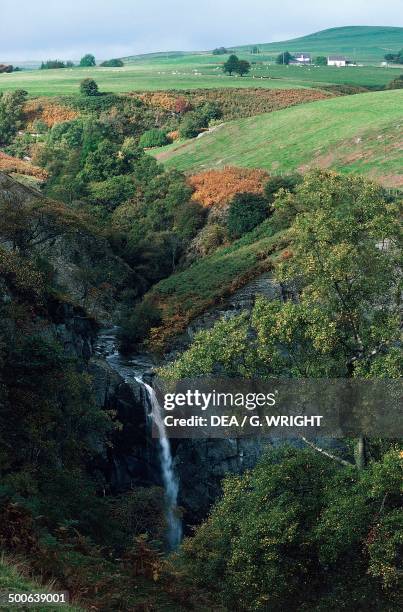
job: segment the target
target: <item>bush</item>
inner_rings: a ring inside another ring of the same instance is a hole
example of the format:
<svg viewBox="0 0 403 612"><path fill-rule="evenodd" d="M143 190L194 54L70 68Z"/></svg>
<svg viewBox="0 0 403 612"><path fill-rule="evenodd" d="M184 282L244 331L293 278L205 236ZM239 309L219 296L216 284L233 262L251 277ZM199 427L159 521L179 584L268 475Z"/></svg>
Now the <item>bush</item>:
<svg viewBox="0 0 403 612"><path fill-rule="evenodd" d="M224 244L227 238L225 229L219 223L213 223L205 226L194 239L191 246L193 252L200 257L203 257L212 253L218 248Z"/></svg>
<svg viewBox="0 0 403 612"><path fill-rule="evenodd" d="M268 202L263 196L251 193L240 193L235 196L230 205L229 209L227 225L229 236L234 239L238 238L250 231L263 222L268 215Z"/></svg>
<svg viewBox="0 0 403 612"><path fill-rule="evenodd" d="M227 609L281 612L285 610L301 610L320 612L327 610L355 610L358 600L362 609L398 611L399 551L398 537L401 521L398 498L398 475L402 465L398 452L393 450L361 472L351 468L343 468L311 451L285 448L270 453L251 471L240 477L229 477L224 481L222 498L212 510L208 519L197 530L193 538L185 540L178 560L200 587L208 588Z"/></svg>
<svg viewBox="0 0 403 612"><path fill-rule="evenodd" d="M197 136L204 127L205 129L208 125L208 121L205 115L199 112L193 111L187 113L180 125L179 131L181 138L193 138Z"/></svg>
<svg viewBox="0 0 403 612"><path fill-rule="evenodd" d="M98 87L97 83L92 79L88 78L81 80L80 87L80 93L85 96L96 96L99 94Z"/></svg>
<svg viewBox="0 0 403 612"><path fill-rule="evenodd" d="M227 54L230 52L224 47L218 47L220 48L215 48L212 52L213 55L222 55Z"/></svg>
<svg viewBox="0 0 403 612"><path fill-rule="evenodd" d="M327 64L327 57L325 56L317 56L314 61L315 65L326 66Z"/></svg>
<svg viewBox="0 0 403 612"><path fill-rule="evenodd" d="M145 339L150 329L158 325L161 320L161 316L159 310L148 301L144 301L136 306L134 310L130 315L123 318L121 325L119 337L121 352L127 352L133 349L134 346Z"/></svg>
<svg viewBox="0 0 403 612"><path fill-rule="evenodd" d="M400 76L390 82L387 87L389 89L403 89L403 74L400 75Z"/></svg>
<svg viewBox="0 0 403 612"><path fill-rule="evenodd" d="M222 118L222 111L220 107L217 103L211 102L207 102L198 110L199 114L205 118L207 124L212 121Z"/></svg>
<svg viewBox="0 0 403 612"><path fill-rule="evenodd" d="M131 197L132 197L135 191L135 186L132 177L127 175L119 175L100 182L90 184L90 199L93 204L102 204L113 210L120 204Z"/></svg>
<svg viewBox="0 0 403 612"><path fill-rule="evenodd" d="M103 67L122 67L124 66L124 62L122 60L118 59L110 59L112 60L107 60L101 63L100 66Z"/></svg>
<svg viewBox="0 0 403 612"><path fill-rule="evenodd" d="M269 203L273 203L275 194L282 188L287 190L293 192L295 191L295 187L302 181L302 177L297 174L292 175L280 176L274 176L269 179L264 188L264 193Z"/></svg>
<svg viewBox="0 0 403 612"><path fill-rule="evenodd" d="M163 146L170 142L166 134L163 130L157 129L151 129L143 133L140 139L140 146L144 148L149 148Z"/></svg>
<svg viewBox="0 0 403 612"><path fill-rule="evenodd" d="M66 66L67 65L63 62L59 60L47 60L46 62L42 62L40 69L42 70L45 69L56 69L65 68Z"/></svg>

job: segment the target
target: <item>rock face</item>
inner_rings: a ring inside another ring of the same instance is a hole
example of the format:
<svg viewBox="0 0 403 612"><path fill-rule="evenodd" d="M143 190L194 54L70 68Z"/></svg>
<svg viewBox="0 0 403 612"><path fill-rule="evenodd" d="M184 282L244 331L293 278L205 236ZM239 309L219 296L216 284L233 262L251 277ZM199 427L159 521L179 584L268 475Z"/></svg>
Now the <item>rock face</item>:
<svg viewBox="0 0 403 612"><path fill-rule="evenodd" d="M253 467L269 443L256 438L251 439L231 439L227 440L215 439L203 440L197 439L193 440L183 439L173 445L174 457L174 464L180 480L179 503L184 509L184 518L185 526L199 523L207 514L210 508L221 492L221 481L227 474L240 474L245 470ZM198 331L211 328L221 317L226 319L238 315L243 311L252 309L257 296L262 295L269 300L279 299L284 300L292 296L292 291L276 282L268 272L258 277L234 293L222 304L207 311L190 324L185 334L178 338L173 352L166 357L170 361L189 346Z"/></svg>
<svg viewBox="0 0 403 612"><path fill-rule="evenodd" d="M98 405L108 410L113 410L116 414L116 418L121 424L121 428L114 433L111 446L103 456L102 469L107 479L112 493L119 493L129 490L135 486L145 486L153 484L160 484L160 478L157 449L155 443L151 438L150 425L147 418L147 397L143 386L135 381L128 383L103 359L95 357L90 360L89 369L93 382L93 388Z"/></svg>
<svg viewBox="0 0 403 612"><path fill-rule="evenodd" d="M11 208L18 213L17 218L24 230L23 248L18 246L22 255L44 258L51 267L55 284L68 295L70 300L85 309L91 316L104 323L110 323L114 318L119 305L119 295L121 290L130 283L134 275L130 267L120 258L113 253L107 240L91 227L88 220L80 222L80 216L73 213L65 205L48 200L37 190L22 184L0 171L0 208L6 212ZM3 235L0 241L0 245L8 251L14 247L10 234L7 240ZM10 227L14 222L13 217L9 223Z"/></svg>
<svg viewBox="0 0 403 612"><path fill-rule="evenodd" d="M199 440L183 440L176 446L174 465L180 480L180 487L178 503L184 510L184 526L198 524L207 514L211 506L220 495L222 479L229 474L239 474L255 465L267 444L257 439Z"/></svg>

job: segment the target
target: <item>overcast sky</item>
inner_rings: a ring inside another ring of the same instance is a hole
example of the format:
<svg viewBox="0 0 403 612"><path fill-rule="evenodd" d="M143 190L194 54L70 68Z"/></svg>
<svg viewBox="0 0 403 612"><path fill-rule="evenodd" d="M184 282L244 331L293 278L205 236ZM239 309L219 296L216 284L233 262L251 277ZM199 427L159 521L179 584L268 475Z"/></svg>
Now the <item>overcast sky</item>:
<svg viewBox="0 0 403 612"><path fill-rule="evenodd" d="M403 26L403 0L192 0L98 0L0 0L0 61L41 60L51 58L76 59L86 52L94 53L100 59L156 51L179 50L206 50L216 46L270 42L294 37L331 27L347 25L384 25Z"/></svg>

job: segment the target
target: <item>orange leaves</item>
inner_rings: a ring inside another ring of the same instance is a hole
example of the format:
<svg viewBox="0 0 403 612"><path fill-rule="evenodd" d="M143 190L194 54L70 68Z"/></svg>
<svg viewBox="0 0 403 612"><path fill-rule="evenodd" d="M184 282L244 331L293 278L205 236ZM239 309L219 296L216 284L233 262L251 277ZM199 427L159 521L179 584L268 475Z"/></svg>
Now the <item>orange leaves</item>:
<svg viewBox="0 0 403 612"><path fill-rule="evenodd" d="M0 151L0 171L8 173L14 172L23 175L32 176L41 180L46 180L48 175L44 169L37 167L26 161L8 155Z"/></svg>
<svg viewBox="0 0 403 612"><path fill-rule="evenodd" d="M62 122L74 119L80 114L76 111L55 103L50 100L42 98L35 98L37 99L28 100L24 107L24 118L27 124L28 131L34 127L32 125L35 120L41 120L49 127Z"/></svg>
<svg viewBox="0 0 403 612"><path fill-rule="evenodd" d="M223 169L203 171L190 177L188 181L191 187L195 190L192 196L193 200L208 208L225 206L237 193L246 192L258 194L262 193L264 185L267 181L269 176L265 171L256 169L247 169L232 167L227 167Z"/></svg>
<svg viewBox="0 0 403 612"><path fill-rule="evenodd" d="M159 92L146 92L136 96L146 104L154 107L158 107L164 110L175 112L176 99L177 99L175 95L163 91Z"/></svg>

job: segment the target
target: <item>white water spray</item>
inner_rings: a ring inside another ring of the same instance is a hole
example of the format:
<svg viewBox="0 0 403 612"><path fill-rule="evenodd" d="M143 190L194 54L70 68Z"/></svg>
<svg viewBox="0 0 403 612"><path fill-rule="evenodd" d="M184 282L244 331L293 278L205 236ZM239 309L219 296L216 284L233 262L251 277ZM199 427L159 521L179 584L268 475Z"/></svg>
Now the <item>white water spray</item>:
<svg viewBox="0 0 403 612"><path fill-rule="evenodd" d="M163 419L161 415L161 408L154 389L140 378L135 379L144 386L148 394L152 411L152 419L158 430L160 450L160 457L162 477L165 492L166 504L167 536L168 544L171 550L175 550L181 542L182 536L182 526L181 521L177 513L177 503L179 484L173 468L172 454Z"/></svg>

